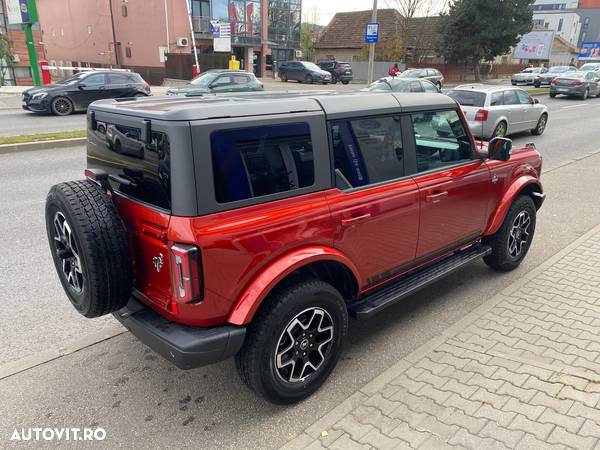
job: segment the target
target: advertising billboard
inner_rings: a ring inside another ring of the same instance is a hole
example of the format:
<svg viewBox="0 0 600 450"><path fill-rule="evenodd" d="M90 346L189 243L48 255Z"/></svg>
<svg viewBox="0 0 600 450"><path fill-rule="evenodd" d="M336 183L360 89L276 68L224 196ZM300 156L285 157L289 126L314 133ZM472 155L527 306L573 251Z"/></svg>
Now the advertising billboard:
<svg viewBox="0 0 600 450"><path fill-rule="evenodd" d="M600 42L583 42L579 51L579 61L600 61Z"/></svg>
<svg viewBox="0 0 600 450"><path fill-rule="evenodd" d="M515 59L538 60L549 60L552 48L554 37L554 31L533 31L522 36L515 48L513 56Z"/></svg>
<svg viewBox="0 0 600 450"><path fill-rule="evenodd" d="M6 0L6 4L8 23L11 24L16 24L29 23L30 21L28 4L28 0Z"/></svg>

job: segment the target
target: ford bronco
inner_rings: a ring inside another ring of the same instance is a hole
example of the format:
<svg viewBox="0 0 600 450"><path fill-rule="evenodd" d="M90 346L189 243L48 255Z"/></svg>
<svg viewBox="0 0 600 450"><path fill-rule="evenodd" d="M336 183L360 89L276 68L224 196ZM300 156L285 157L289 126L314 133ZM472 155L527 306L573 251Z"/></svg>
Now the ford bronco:
<svg viewBox="0 0 600 450"><path fill-rule="evenodd" d="M474 141L458 104L442 94L350 93L260 94L208 95L201 98L158 98L99 101L89 107L86 179L53 185L46 199L47 234L55 266L64 290L77 311L90 318L110 313L145 344L181 369L192 369L234 356L242 380L254 391L273 403L293 403L310 395L324 383L339 359L347 336L348 318L366 319L480 257L492 268L504 272L518 267L531 246L536 224L536 212L545 200L540 180L542 159L533 145L513 150L511 141L498 137L487 143ZM111 128L126 136L135 152L114 145L108 134Z"/></svg>

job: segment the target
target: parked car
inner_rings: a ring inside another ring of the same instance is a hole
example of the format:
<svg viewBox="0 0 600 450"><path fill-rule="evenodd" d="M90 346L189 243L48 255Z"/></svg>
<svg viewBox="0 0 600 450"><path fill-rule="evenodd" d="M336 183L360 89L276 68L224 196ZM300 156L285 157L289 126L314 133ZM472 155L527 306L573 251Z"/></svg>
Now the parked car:
<svg viewBox="0 0 600 450"><path fill-rule="evenodd" d="M300 401L315 392L329 376L340 357L348 332L348 315L364 320L403 300L416 291L481 258L496 271L515 270L526 257L534 236L537 212L545 198L539 179L543 161L532 145L512 151L512 141L499 137L482 146L477 145L455 101L441 94L364 93L295 95L271 93L228 95L228 102L215 102L211 95L192 101L174 96L153 101L96 102L89 108L86 180L53 185L46 200L46 227L52 256L61 284L76 310L88 318L110 313L143 342L181 369L191 369L235 356L237 368L247 386L273 403L285 404ZM99 125L136 127L145 150L143 159L124 158L111 149ZM450 132L440 137L433 124L446 123Z"/></svg>
<svg viewBox="0 0 600 450"><path fill-rule="evenodd" d="M534 85L538 81L539 75L544 74L549 70L544 67L535 67L533 68L527 68L516 74L513 74L511 78L511 82L514 87L519 84Z"/></svg>
<svg viewBox="0 0 600 450"><path fill-rule="evenodd" d="M111 125L106 126L106 138L110 149L118 153L134 156L142 159L144 155L145 146L141 140L139 130L135 128L121 125Z"/></svg>
<svg viewBox="0 0 600 450"><path fill-rule="evenodd" d="M391 76L378 79L366 88L360 90L362 91L375 92L423 92L436 93L440 92L439 88L431 82L425 79L392 77Z"/></svg>
<svg viewBox="0 0 600 450"><path fill-rule="evenodd" d="M151 94L150 87L138 73L119 71L92 71L79 73L74 76L56 84L35 87L24 91L22 95L23 109L38 113L50 113L61 116L65 116L80 111L85 111L91 103L97 100L105 99L147 96Z"/></svg>
<svg viewBox="0 0 600 450"><path fill-rule="evenodd" d="M435 85L441 90L443 86L444 82L444 78L442 74L439 70L431 68L427 68L423 69L408 69L403 72L398 76L401 78L414 78L425 79L429 81Z"/></svg>
<svg viewBox="0 0 600 450"><path fill-rule="evenodd" d="M353 79L353 73L351 65L349 63L337 61L319 61L317 65L323 70L329 72L332 76L332 83L336 83L339 81L345 84L350 83Z"/></svg>
<svg viewBox="0 0 600 450"><path fill-rule="evenodd" d="M460 85L446 94L457 101L461 106L473 134L483 139L506 136L520 132L529 131L535 135L540 135L545 131L548 120L548 108L531 97L527 92L519 88L496 86L476 85Z"/></svg>
<svg viewBox="0 0 600 450"><path fill-rule="evenodd" d="M555 78L564 74L577 71L577 68L573 66L552 66L547 72L539 74L534 82L534 86L539 88L543 85L550 85Z"/></svg>
<svg viewBox="0 0 600 450"><path fill-rule="evenodd" d="M596 72L600 72L600 63L587 63L583 65L582 66L579 70L579 71L584 72L591 71Z"/></svg>
<svg viewBox="0 0 600 450"><path fill-rule="evenodd" d="M325 84L332 83L333 81L331 73L322 69L314 63L301 61L284 61L279 67L279 76L282 82L286 82L289 80L294 80L299 82L310 83L315 82Z"/></svg>
<svg viewBox="0 0 600 450"><path fill-rule="evenodd" d="M211 93L246 92L260 91L264 90L264 86L256 77L253 72L233 70L208 70L190 81L189 85L179 88L172 88L167 91L167 95L186 95L190 96Z"/></svg>
<svg viewBox="0 0 600 450"><path fill-rule="evenodd" d="M574 72L562 75L554 79L551 84L550 91L550 97L554 98L559 95L575 96L585 100L591 96L595 96L600 97L600 73L593 71L589 71L585 72Z"/></svg>

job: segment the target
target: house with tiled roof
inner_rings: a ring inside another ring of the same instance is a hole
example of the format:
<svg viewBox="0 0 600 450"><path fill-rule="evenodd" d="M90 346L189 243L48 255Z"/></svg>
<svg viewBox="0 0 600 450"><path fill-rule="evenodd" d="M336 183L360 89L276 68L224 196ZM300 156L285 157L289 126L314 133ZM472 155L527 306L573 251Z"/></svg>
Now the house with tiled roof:
<svg viewBox="0 0 600 450"><path fill-rule="evenodd" d="M379 9L378 14L378 21L380 25L380 45L399 37L402 41L404 46L405 62L410 63L440 62L436 52L440 17L422 17L406 19L395 9ZM315 45L316 59L333 59L348 61L359 61L364 58L364 39L365 25L370 22L372 11L345 12L337 13L322 33L319 39Z"/></svg>

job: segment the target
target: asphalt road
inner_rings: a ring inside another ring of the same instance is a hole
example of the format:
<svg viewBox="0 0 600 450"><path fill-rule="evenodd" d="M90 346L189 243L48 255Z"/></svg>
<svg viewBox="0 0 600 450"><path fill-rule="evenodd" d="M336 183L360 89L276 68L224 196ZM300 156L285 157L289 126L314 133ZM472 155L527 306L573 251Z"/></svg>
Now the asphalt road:
<svg viewBox="0 0 600 450"><path fill-rule="evenodd" d="M492 272L482 263L475 263L368 322L351 322L349 342L342 360L325 387L307 401L289 408L274 407L256 398L239 382L232 360L186 373L173 368L126 333L104 340L103 333L113 334L118 327L110 317L93 320L83 319L72 309L60 287L51 263L43 222L44 197L52 183L81 177L84 165L83 148L0 155L0 226L4 249L0 270L0 375L11 365L35 366L0 380L0 447L7 447L14 427L57 426L103 426L109 435L103 445L131 447L271 448L279 446L399 359L436 335L600 222L597 187L600 164L600 100L582 102L558 99L551 102L551 120L546 133L542 137L516 136L516 145L534 141L546 159L543 180L549 198L539 214L537 234L530 253L520 269L507 275ZM80 351L37 365L62 349L81 348Z"/></svg>

